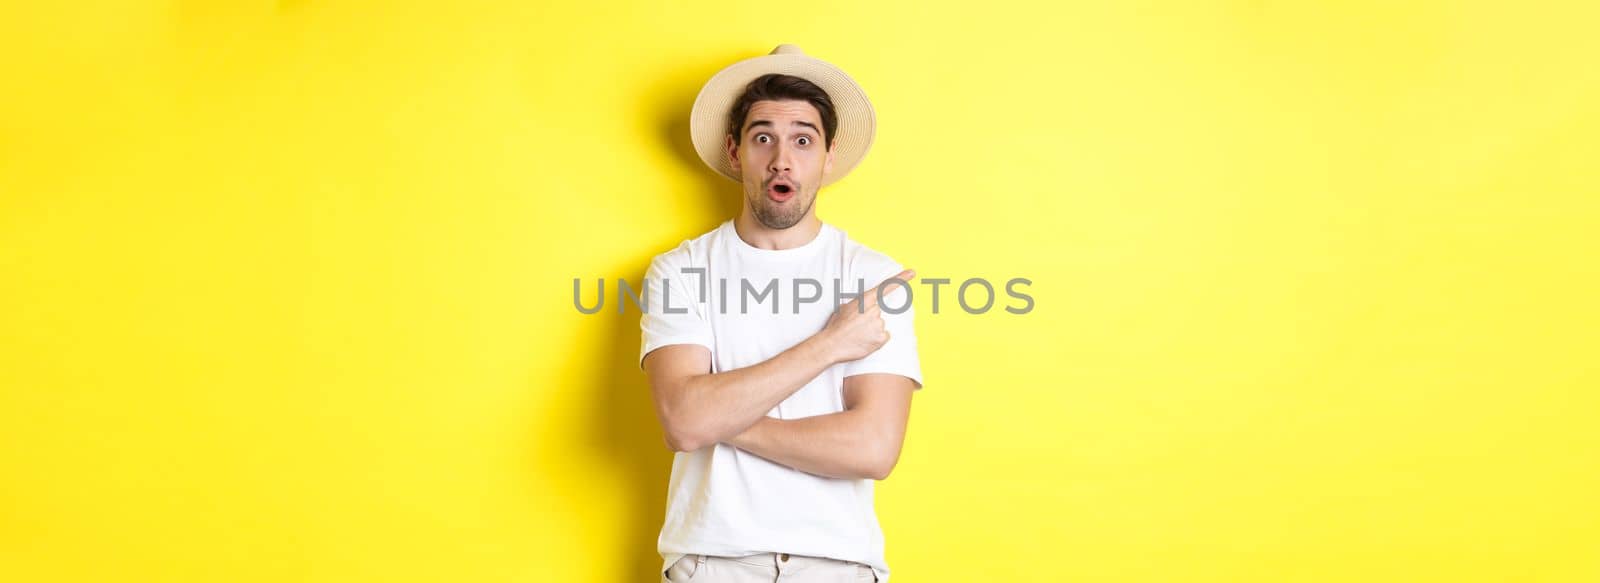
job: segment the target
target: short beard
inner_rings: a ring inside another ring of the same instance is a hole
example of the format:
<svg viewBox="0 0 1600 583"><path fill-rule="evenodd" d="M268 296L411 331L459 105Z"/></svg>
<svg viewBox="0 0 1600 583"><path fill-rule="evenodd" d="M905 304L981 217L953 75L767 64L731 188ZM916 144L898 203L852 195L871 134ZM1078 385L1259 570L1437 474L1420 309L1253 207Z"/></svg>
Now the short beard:
<svg viewBox="0 0 1600 583"><path fill-rule="evenodd" d="M774 209L768 205L763 195L749 198L749 202L753 215L761 224L770 229L781 230L795 226L807 215L815 199L814 197L809 198L805 207L801 208L797 205L790 205L785 209Z"/></svg>

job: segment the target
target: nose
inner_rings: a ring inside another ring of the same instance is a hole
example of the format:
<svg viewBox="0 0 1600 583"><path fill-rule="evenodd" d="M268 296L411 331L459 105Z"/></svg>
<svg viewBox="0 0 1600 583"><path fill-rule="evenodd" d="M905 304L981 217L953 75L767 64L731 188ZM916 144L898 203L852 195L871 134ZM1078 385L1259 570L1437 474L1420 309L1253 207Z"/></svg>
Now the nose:
<svg viewBox="0 0 1600 583"><path fill-rule="evenodd" d="M769 172L776 174L788 172L792 170L792 162L790 148L785 145L780 144L774 151L772 160L769 163Z"/></svg>

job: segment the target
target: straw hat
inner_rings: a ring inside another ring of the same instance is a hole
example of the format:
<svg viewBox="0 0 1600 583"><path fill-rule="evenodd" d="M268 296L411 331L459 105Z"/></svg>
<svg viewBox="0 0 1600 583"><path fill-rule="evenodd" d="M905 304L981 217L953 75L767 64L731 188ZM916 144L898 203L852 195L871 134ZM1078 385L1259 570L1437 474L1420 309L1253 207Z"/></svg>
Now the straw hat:
<svg viewBox="0 0 1600 583"><path fill-rule="evenodd" d="M826 62L807 56L794 44L780 44L768 55L747 59L730 65L716 74L703 86L692 107L690 126L694 147L704 163L721 174L737 181L733 166L725 150L729 112L749 82L765 74L778 73L799 77L814 83L827 93L835 108L838 124L833 141L833 163L831 171L824 175L822 185L830 184L844 177L862 160L872 144L875 127L874 110L860 86L840 69Z"/></svg>

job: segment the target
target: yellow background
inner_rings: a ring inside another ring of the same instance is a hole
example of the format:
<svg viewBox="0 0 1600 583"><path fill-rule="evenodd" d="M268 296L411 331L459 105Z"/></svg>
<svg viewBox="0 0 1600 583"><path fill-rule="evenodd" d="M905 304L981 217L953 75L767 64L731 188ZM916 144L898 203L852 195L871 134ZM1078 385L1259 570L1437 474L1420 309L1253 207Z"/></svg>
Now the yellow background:
<svg viewBox="0 0 1600 583"><path fill-rule="evenodd" d="M86 5L8 0L0 11L0 581L651 581L669 462L637 367L637 313L582 316L571 305L571 278L640 278L650 257L732 215L738 190L693 158L685 118L699 84L724 65L789 41L846 69L863 84L879 111L878 141L861 168L819 197L820 216L929 277L1031 277L1037 309L1025 316L918 310L924 374L902 462L877 495L896 581L1600 581L1599 223L1600 47L1591 3L1437 2L970 4L827 2L789 3L138 2Z"/></svg>

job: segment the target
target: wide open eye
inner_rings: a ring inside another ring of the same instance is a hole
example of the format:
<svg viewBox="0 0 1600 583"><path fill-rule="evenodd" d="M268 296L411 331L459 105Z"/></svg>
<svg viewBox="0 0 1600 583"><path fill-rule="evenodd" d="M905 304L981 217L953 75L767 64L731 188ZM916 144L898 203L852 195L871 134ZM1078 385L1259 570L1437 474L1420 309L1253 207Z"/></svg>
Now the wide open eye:
<svg viewBox="0 0 1600 583"><path fill-rule="evenodd" d="M807 146L811 144L811 139L807 136L802 136L797 139L797 143L802 146Z"/></svg>
<svg viewBox="0 0 1600 583"><path fill-rule="evenodd" d="M771 142L771 137L767 134L759 134L756 138L757 143L767 144Z"/></svg>

